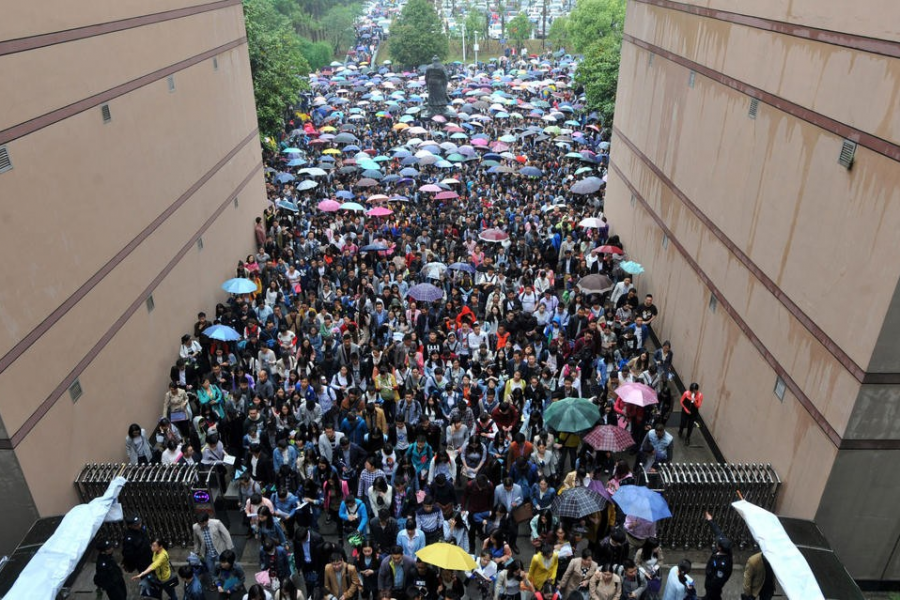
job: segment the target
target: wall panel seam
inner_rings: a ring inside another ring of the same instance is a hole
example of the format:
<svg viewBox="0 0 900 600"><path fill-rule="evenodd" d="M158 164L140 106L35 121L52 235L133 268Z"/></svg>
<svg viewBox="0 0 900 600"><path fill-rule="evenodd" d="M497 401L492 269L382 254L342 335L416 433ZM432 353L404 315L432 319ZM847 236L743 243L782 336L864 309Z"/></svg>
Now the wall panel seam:
<svg viewBox="0 0 900 600"><path fill-rule="evenodd" d="M9 440L13 449L20 444L61 397L76 378L81 375L106 346L144 303L146 299L194 246L202 235L232 203L234 199L263 168L262 162L258 162L244 179L177 253L79 362L68 375L51 393L16 432Z"/></svg>
<svg viewBox="0 0 900 600"><path fill-rule="evenodd" d="M186 7L103 23L84 26L61 31L51 32L13 39L0 41L0 56L23 52L45 47L99 36L144 26L168 21L217 10L241 4L241 0L221 0L221 1Z"/></svg>

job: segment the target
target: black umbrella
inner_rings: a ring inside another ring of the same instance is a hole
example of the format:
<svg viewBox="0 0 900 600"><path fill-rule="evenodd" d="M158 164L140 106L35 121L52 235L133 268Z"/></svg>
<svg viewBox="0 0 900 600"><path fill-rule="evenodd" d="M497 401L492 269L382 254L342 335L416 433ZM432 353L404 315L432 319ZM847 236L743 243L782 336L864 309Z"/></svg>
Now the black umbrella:
<svg viewBox="0 0 900 600"><path fill-rule="evenodd" d="M598 493L585 487L578 487L565 491L554 499L550 510L561 517L580 519L592 514L602 511L606 508L607 502L605 498Z"/></svg>

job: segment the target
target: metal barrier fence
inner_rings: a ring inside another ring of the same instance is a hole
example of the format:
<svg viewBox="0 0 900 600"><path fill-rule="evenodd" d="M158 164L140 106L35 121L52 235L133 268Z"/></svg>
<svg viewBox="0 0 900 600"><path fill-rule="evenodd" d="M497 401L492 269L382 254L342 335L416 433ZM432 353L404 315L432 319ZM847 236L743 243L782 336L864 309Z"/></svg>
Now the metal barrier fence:
<svg viewBox="0 0 900 600"><path fill-rule="evenodd" d="M74 481L82 501L87 502L103 495L112 479L120 475L128 480L119 497L126 519L138 514L151 535L160 537L172 544L179 544L185 548L192 543L192 526L199 511L214 514L214 504L220 489L216 470L202 471L195 465L134 465L110 463L87 463ZM124 523L105 523L99 535L119 541L124 533Z"/></svg>
<svg viewBox="0 0 900 600"><path fill-rule="evenodd" d="M746 500L770 511L774 509L781 480L770 464L696 463L657 464L657 475L650 478L648 484L664 495L672 511L672 517L657 523L657 530L660 540L674 548L709 548L714 542L713 535L704 518L704 512L709 511L726 536L731 540L736 549L754 548L756 545L742 518L729 505L738 499L737 492Z"/></svg>

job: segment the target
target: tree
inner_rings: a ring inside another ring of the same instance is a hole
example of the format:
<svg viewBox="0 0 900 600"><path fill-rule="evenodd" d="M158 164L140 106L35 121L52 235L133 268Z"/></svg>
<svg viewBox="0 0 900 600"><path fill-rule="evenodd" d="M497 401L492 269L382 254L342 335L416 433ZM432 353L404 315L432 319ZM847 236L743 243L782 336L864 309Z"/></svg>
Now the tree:
<svg viewBox="0 0 900 600"><path fill-rule="evenodd" d="M585 53L593 44L610 35L621 38L625 16L625 6L626 0L577 0L577 4L570 14L567 20L568 36L576 52Z"/></svg>
<svg viewBox="0 0 900 600"><path fill-rule="evenodd" d="M523 47L525 40L530 39L533 25L525 13L519 12L506 26L506 32L509 39L516 48Z"/></svg>
<svg viewBox="0 0 900 600"><path fill-rule="evenodd" d="M621 51L621 40L614 36L609 36L596 42L585 53L584 60L578 65L575 75L575 82L584 87L588 107L596 110L603 116L603 122L607 127L612 122L614 114L615 100Z"/></svg>
<svg viewBox="0 0 900 600"><path fill-rule="evenodd" d="M431 62L433 55L443 60L448 54L448 38L444 32L442 23L430 0L409 0L390 29L390 55L394 63L411 68Z"/></svg>
<svg viewBox="0 0 900 600"><path fill-rule="evenodd" d="M301 51L309 66L311 71L315 71L324 67L332 62L333 53L331 45L327 42L313 42L306 38L301 36Z"/></svg>
<svg viewBox="0 0 900 600"><path fill-rule="evenodd" d="M309 73L309 66L302 53L301 39L293 29L288 18L278 12L268 0L243 0L245 21L259 127L262 136L274 136L281 127L285 108L297 99L299 91L307 85L302 78Z"/></svg>
<svg viewBox="0 0 900 600"><path fill-rule="evenodd" d="M333 53L337 54L340 51L346 51L353 43L355 39L355 33L354 24L361 8L359 4L354 5L344 6L337 5L330 8L323 18L322 21L327 39L331 45Z"/></svg>
<svg viewBox="0 0 900 600"><path fill-rule="evenodd" d="M566 47L569 43L568 28L568 18L564 16L560 16L553 20L553 21L548 29L547 39L551 46L557 48L557 49Z"/></svg>

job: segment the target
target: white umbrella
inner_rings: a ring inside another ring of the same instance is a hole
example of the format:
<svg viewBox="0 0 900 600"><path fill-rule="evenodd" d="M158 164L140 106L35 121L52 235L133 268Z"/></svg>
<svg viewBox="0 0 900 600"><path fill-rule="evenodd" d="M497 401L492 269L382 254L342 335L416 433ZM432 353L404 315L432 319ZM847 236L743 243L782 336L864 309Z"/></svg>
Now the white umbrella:
<svg viewBox="0 0 900 600"><path fill-rule="evenodd" d="M808 563L787 534L777 516L770 512L744 500L732 503L733 508L743 517L751 533L771 566L778 581L787 598L794 600L826 600Z"/></svg>

